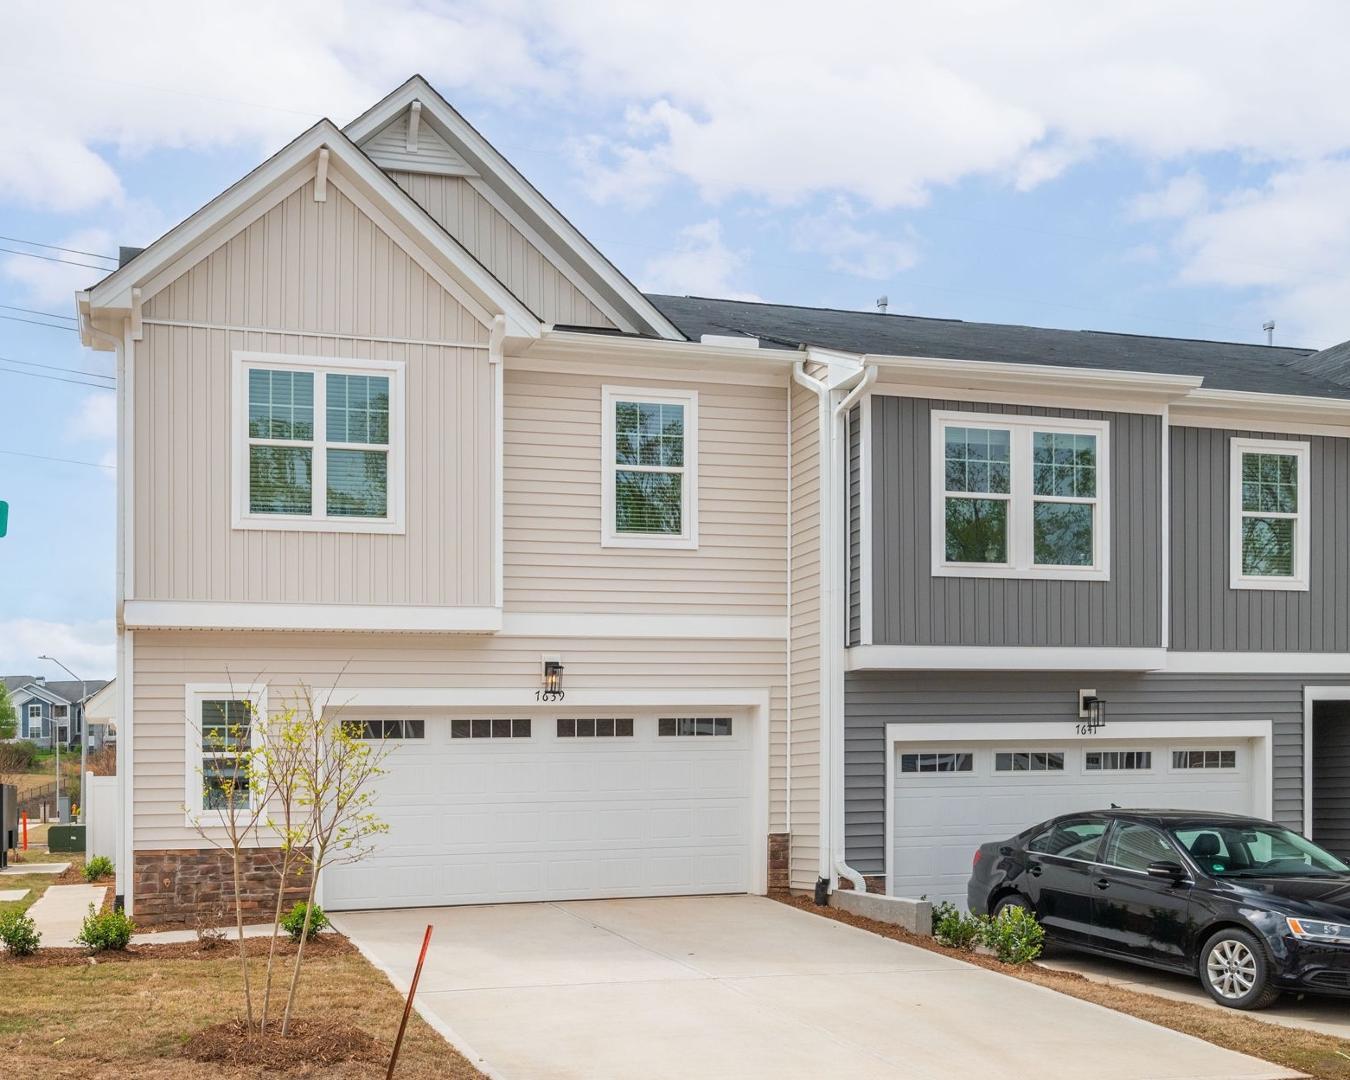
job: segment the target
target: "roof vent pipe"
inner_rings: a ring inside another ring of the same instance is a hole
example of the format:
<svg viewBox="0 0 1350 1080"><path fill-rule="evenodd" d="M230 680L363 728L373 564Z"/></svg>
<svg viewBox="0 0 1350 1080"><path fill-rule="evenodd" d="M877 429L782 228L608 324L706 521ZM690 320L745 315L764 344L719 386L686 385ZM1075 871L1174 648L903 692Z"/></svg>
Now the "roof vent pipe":
<svg viewBox="0 0 1350 1080"><path fill-rule="evenodd" d="M1276 324L1274 320L1269 320L1263 323L1262 329L1266 332L1266 342L1268 346L1273 345L1273 336Z"/></svg>
<svg viewBox="0 0 1350 1080"><path fill-rule="evenodd" d="M889 306L889 299L887 295L883 295L878 297L875 303L878 312L882 314L886 314Z"/></svg>

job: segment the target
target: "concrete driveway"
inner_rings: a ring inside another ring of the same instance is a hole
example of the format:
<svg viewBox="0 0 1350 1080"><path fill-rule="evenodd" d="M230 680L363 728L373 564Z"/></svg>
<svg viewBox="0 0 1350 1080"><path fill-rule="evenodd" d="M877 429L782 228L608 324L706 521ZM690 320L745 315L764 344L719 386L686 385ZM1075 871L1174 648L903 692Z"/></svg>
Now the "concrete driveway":
<svg viewBox="0 0 1350 1080"><path fill-rule="evenodd" d="M757 897L739 896L603 901L342 913L332 921L405 992L425 925L436 926L419 990L420 1009L479 1067L502 1080L812 1080L842 1074L857 1080L939 1080L952 1077L1124 1080L1249 1080L1298 1074L1063 995Z"/></svg>

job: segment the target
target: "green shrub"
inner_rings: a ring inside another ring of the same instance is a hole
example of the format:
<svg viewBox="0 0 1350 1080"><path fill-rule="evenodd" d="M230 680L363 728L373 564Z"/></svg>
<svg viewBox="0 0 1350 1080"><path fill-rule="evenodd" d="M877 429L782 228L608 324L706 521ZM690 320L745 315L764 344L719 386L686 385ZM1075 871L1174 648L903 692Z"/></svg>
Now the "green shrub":
<svg viewBox="0 0 1350 1080"><path fill-rule="evenodd" d="M0 942L12 955L25 956L33 954L39 946L41 935L37 929L34 920L25 913L11 910L0 915Z"/></svg>
<svg viewBox="0 0 1350 1080"><path fill-rule="evenodd" d="M26 740L7 743L5 749L5 760L7 768L15 772L23 772L32 771L43 757L43 751L36 743Z"/></svg>
<svg viewBox="0 0 1350 1080"><path fill-rule="evenodd" d="M305 902L297 902L290 911L283 916L280 925L288 934L293 942L299 942L304 929L306 906ZM320 906L315 904L312 909L309 928L306 940L312 941L321 931L329 926L329 921Z"/></svg>
<svg viewBox="0 0 1350 1080"><path fill-rule="evenodd" d="M135 925L123 911L97 912L91 903L88 912L76 941L93 951L113 950L118 951L125 950L135 930Z"/></svg>
<svg viewBox="0 0 1350 1080"><path fill-rule="evenodd" d="M979 917L961 911L949 902L942 902L934 907L932 918L933 933L938 942L944 946L965 950L971 950L980 940L983 920Z"/></svg>
<svg viewBox="0 0 1350 1080"><path fill-rule="evenodd" d="M981 942L992 951L1001 962L1013 965L1021 965L1032 961L1039 957L1042 951L1044 931L1032 912L1017 906L1010 906L1003 909L996 918L984 920L981 935Z"/></svg>
<svg viewBox="0 0 1350 1080"><path fill-rule="evenodd" d="M114 875L114 865L110 859L105 856L95 856L87 861L83 871L86 881L92 882Z"/></svg>

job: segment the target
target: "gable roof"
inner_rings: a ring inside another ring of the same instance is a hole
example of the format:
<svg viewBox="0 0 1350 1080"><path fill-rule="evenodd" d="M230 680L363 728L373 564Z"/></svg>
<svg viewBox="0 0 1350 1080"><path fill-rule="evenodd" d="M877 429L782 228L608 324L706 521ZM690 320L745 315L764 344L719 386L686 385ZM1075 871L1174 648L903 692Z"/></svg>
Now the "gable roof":
<svg viewBox="0 0 1350 1080"><path fill-rule="evenodd" d="M51 690L36 676L24 676L6 676L3 680L14 704L21 704L36 699L52 704L69 704L70 700Z"/></svg>
<svg viewBox="0 0 1350 1080"><path fill-rule="evenodd" d="M394 123L406 123L406 114L415 101L420 104L420 125L429 128L446 146L465 171L453 175L473 175L518 216L583 281L617 311L631 332L678 340L683 337L678 327L599 251L575 226L421 76L415 75L343 129L355 143L368 147ZM404 164L388 167L407 168Z"/></svg>
<svg viewBox="0 0 1350 1080"><path fill-rule="evenodd" d="M285 189L316 173L321 151L327 150L328 177L343 180L390 218L395 240L487 325L496 313L506 316L508 337L536 339L542 330L539 318L371 160L330 120L321 120L235 184L79 296L82 343L95 348L110 348L92 332L86 323L104 312L114 323L171 282L218 244L212 242L220 231L245 227L269 193Z"/></svg>
<svg viewBox="0 0 1350 1080"><path fill-rule="evenodd" d="M758 337L762 348L795 349L807 344L851 353L1200 376L1205 388L1268 394L1350 399L1350 386L1334 381L1322 370L1303 370L1303 364L1316 355L1316 350L1104 332L1063 330L880 313L685 296L651 295L651 299L694 341L705 334Z"/></svg>

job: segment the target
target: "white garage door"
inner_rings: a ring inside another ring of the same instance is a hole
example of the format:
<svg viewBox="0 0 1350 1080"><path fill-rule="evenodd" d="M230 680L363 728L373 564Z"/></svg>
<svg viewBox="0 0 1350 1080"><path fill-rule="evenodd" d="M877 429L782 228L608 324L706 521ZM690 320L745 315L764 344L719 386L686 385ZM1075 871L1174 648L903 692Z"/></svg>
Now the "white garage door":
<svg viewBox="0 0 1350 1080"><path fill-rule="evenodd" d="M368 859L327 871L322 884L324 906L341 909L749 891L750 884L751 742L748 720L726 712L695 716L684 710L658 714L627 711L567 716L530 714L371 720L370 734L398 735L377 786L376 814L391 827Z"/></svg>
<svg viewBox="0 0 1350 1080"><path fill-rule="evenodd" d="M1009 838L1029 826L1059 814L1111 808L1167 808L1253 813L1255 759L1251 739L1172 742L1160 740L1093 740L1089 743L1029 743L1024 741L906 745L895 746L891 833L890 890L894 895L946 900L964 908L973 852L982 843Z"/></svg>

